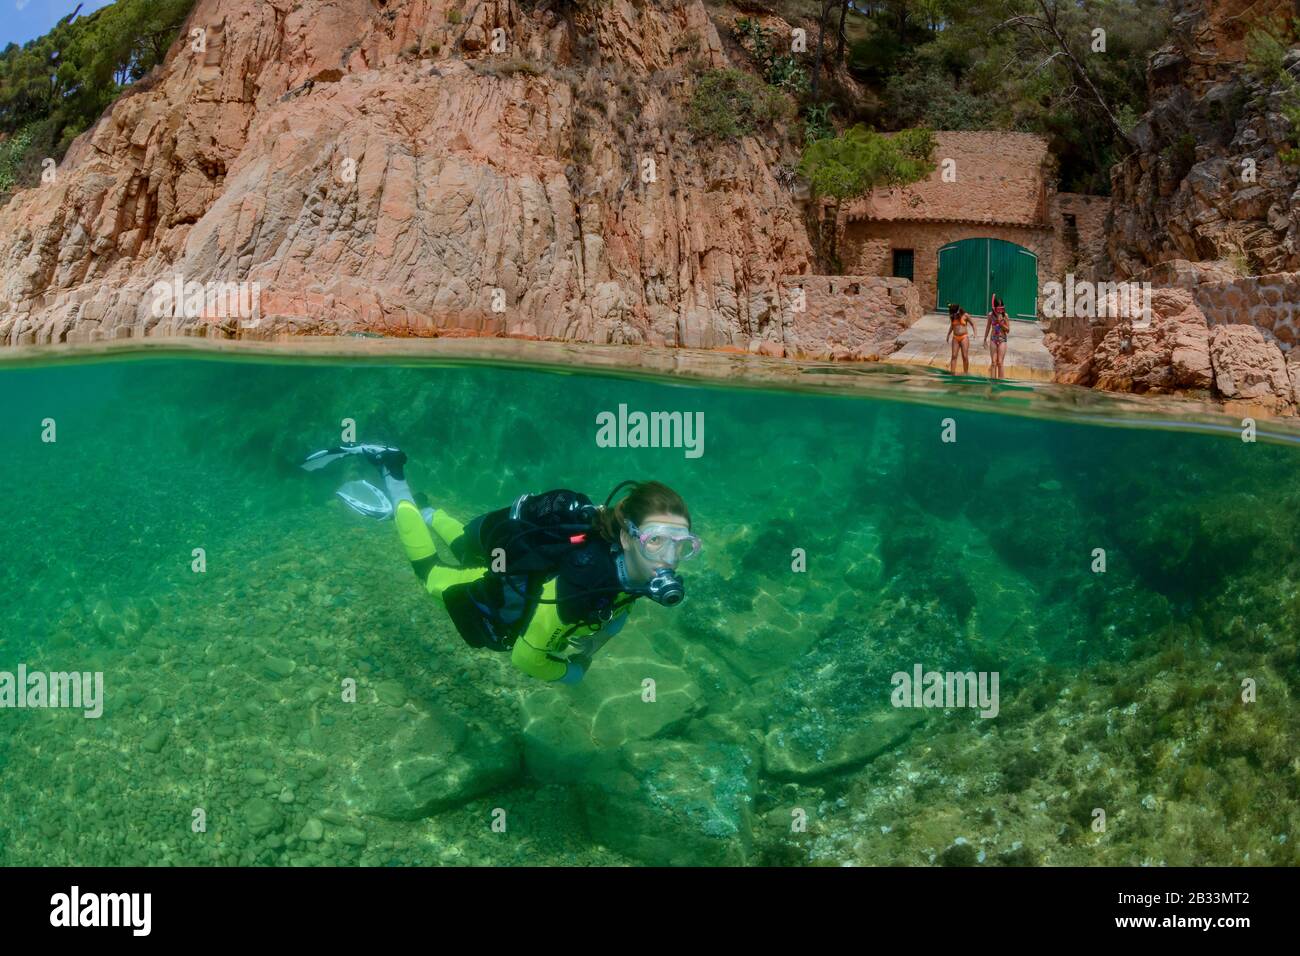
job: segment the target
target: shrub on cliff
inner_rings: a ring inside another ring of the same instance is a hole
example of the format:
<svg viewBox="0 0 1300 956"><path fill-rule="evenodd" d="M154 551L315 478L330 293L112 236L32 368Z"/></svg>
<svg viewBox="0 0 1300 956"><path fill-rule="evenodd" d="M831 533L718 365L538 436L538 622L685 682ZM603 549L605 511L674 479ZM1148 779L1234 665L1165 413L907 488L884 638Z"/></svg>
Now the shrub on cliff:
<svg viewBox="0 0 1300 956"><path fill-rule="evenodd" d="M793 54L777 55L778 44L773 31L763 26L759 20L741 16L734 22L733 29L739 43L752 56L764 79L769 85L795 95L803 95L809 91L809 76Z"/></svg>
<svg viewBox="0 0 1300 956"><path fill-rule="evenodd" d="M713 70L705 73L698 82L689 108L688 123L692 132L701 137L715 139L735 139L754 133L758 128L790 117L793 105L781 92L749 74L736 70Z"/></svg>
<svg viewBox="0 0 1300 956"><path fill-rule="evenodd" d="M9 192L13 187L19 171L19 163L31 144L33 136L30 127L26 127L16 133L11 135L0 143L0 194Z"/></svg>
<svg viewBox="0 0 1300 956"><path fill-rule="evenodd" d="M840 206L844 201L863 196L877 187L906 185L924 178L936 169L931 157L935 147L934 134L927 128L908 129L886 137L858 124L836 137L817 140L805 149L799 169L808 178L814 196L833 199L832 222L837 223ZM832 228L829 255L834 261L836 228Z"/></svg>
<svg viewBox="0 0 1300 956"><path fill-rule="evenodd" d="M1300 36L1300 16L1289 24L1281 17L1257 23L1247 34L1247 66L1252 75L1268 89L1280 92L1279 111L1291 125L1290 140L1293 147L1280 151L1279 158L1285 163L1300 164L1300 82L1285 66L1291 39Z"/></svg>

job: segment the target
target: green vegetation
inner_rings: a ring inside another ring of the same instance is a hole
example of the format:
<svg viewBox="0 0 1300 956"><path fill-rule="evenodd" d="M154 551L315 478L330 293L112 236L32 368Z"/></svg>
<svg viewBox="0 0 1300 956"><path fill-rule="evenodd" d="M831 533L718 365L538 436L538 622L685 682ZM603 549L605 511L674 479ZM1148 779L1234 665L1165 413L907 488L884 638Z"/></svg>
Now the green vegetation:
<svg viewBox="0 0 1300 956"><path fill-rule="evenodd" d="M0 194L7 194L12 190L19 174L19 165L31 145L32 135L31 129L26 127L0 143Z"/></svg>
<svg viewBox="0 0 1300 956"><path fill-rule="evenodd" d="M12 43L0 52L0 133L9 136L0 150L0 194L33 181L44 157L60 159L74 138L90 126L127 87L145 77L164 57L195 0L120 0L86 17L66 16L47 34L20 47Z"/></svg>
<svg viewBox="0 0 1300 956"><path fill-rule="evenodd" d="M810 89L808 74L800 65L794 54L776 55L776 40L772 31L764 27L758 20L741 16L736 22L734 28L741 45L753 56L766 83L795 95L802 95Z"/></svg>
<svg viewBox="0 0 1300 956"><path fill-rule="evenodd" d="M786 0L776 12L808 29L809 50L798 62L811 76L811 102L833 102L836 114L850 124L863 123L888 132L923 125L933 129L1022 131L1046 135L1059 164L1062 190L1108 193L1110 166L1131 149L1126 135L1146 108L1146 61L1167 35L1169 14L1161 0L997 0L972 5L966 0L874 0L852 4ZM777 45L769 41L768 48L742 40L766 75ZM841 81L834 68L845 67L864 89L856 90Z"/></svg>
<svg viewBox="0 0 1300 956"><path fill-rule="evenodd" d="M804 137L805 143L812 143L835 135L835 130L830 118L833 104L827 103L812 104L805 110L804 131Z"/></svg>
<svg viewBox="0 0 1300 956"><path fill-rule="evenodd" d="M1275 18L1256 25L1247 35L1247 65L1252 74L1267 87L1281 87L1280 111L1291 125L1290 140L1293 147L1279 152L1279 158L1289 164L1300 164L1300 81L1283 67L1290 41L1300 34L1300 17L1293 20L1289 27L1283 18Z"/></svg>
<svg viewBox="0 0 1300 956"><path fill-rule="evenodd" d="M902 131L892 136L885 136L858 125L835 137L816 140L805 149L799 169L809 179L814 196L831 198L834 202L831 222L837 222L840 206L845 201L862 196L878 187L901 186L923 179L936 168L931 158L935 147L934 137L930 130L923 128ZM828 254L834 261L836 229L832 229Z"/></svg>
<svg viewBox="0 0 1300 956"><path fill-rule="evenodd" d="M758 128L788 117L791 109L790 102L779 90L748 74L737 70L715 70L706 72L699 80L689 107L689 126L696 135L714 139L734 139L754 133Z"/></svg>

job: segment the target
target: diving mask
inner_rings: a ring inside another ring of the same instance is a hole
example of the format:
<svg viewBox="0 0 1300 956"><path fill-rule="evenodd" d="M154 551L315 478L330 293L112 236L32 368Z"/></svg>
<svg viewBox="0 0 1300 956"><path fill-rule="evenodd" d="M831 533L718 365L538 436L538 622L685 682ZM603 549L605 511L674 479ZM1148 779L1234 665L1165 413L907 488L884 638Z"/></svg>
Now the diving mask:
<svg viewBox="0 0 1300 956"><path fill-rule="evenodd" d="M639 528L629 520L628 531L637 540L640 551L646 559L652 561L678 562L687 560L699 554L702 549L702 540L683 526L660 523L653 523Z"/></svg>

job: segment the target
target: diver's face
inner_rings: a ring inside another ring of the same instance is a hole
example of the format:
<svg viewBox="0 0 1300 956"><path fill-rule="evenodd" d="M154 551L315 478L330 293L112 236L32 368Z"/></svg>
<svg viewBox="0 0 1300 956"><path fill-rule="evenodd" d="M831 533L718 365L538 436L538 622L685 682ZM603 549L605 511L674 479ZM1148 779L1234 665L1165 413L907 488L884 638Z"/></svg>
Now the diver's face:
<svg viewBox="0 0 1300 956"><path fill-rule="evenodd" d="M643 585L649 582L658 568L676 569L679 560L674 549L670 547L660 556L647 556L643 551L639 541L630 534L625 524L620 533L620 541L625 557L625 561L630 582L639 585ZM689 532L689 524L683 516L666 513L656 513L646 517L640 524L646 526L661 524L679 528L684 534Z"/></svg>

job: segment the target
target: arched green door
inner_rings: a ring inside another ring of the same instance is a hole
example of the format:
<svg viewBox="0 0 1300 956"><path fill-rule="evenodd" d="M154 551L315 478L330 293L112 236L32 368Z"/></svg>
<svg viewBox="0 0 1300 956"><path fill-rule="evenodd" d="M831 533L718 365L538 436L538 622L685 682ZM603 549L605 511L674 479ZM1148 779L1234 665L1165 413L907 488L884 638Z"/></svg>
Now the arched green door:
<svg viewBox="0 0 1300 956"><path fill-rule="evenodd" d="M939 249L937 309L946 312L948 303L956 302L974 316L985 315L989 311L992 293L996 292L1006 303L1008 315L1014 319L1035 320L1038 288L1037 255L1015 243L989 238L974 238L951 243Z"/></svg>

